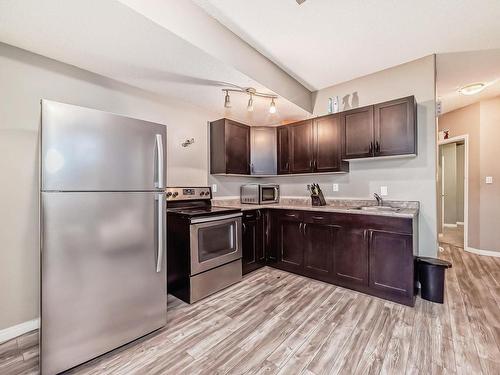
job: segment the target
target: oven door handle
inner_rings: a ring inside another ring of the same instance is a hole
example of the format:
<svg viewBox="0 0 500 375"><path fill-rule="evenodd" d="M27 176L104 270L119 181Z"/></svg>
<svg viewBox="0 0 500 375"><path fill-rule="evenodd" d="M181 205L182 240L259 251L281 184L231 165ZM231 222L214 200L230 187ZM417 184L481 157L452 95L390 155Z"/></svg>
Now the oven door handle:
<svg viewBox="0 0 500 375"><path fill-rule="evenodd" d="M241 217L242 213L240 211L239 213L229 214L228 215L214 216L205 217L196 219L197 218L191 219L191 224L203 223L208 222L216 221L233 218Z"/></svg>

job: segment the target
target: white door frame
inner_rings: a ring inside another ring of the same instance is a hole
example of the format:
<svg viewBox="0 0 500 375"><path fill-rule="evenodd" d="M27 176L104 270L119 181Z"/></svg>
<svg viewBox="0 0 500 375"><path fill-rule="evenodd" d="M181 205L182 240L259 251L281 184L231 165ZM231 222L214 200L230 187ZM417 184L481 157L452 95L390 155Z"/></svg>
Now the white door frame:
<svg viewBox="0 0 500 375"><path fill-rule="evenodd" d="M465 148L464 157L464 249L466 250L469 248L468 243L468 204L469 198L468 194L469 188L469 148L469 135L465 134L440 141L438 143L438 147L448 144L460 142L464 141L464 150ZM444 223L444 208L442 210L442 223ZM444 197L442 197L442 203L444 207L444 198ZM441 185L441 190L444 183L442 180ZM445 165L442 165L443 170Z"/></svg>

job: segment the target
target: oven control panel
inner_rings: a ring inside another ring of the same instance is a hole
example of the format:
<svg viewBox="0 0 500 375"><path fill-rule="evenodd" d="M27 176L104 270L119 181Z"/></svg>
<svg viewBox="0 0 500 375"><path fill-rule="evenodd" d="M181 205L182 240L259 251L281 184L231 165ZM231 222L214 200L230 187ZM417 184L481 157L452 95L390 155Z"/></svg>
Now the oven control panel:
<svg viewBox="0 0 500 375"><path fill-rule="evenodd" d="M195 200L206 199L208 200L212 198L211 189L210 187L168 187L165 191L167 200L173 200L177 201L186 200Z"/></svg>

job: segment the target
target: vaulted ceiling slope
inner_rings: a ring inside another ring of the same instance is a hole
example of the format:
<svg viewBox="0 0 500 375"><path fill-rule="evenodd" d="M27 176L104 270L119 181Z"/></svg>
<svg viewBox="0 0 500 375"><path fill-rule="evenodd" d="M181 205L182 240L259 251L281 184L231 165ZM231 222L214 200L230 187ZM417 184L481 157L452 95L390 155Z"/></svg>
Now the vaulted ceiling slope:
<svg viewBox="0 0 500 375"><path fill-rule="evenodd" d="M227 33L224 40L206 39L206 45L221 43L227 47L231 42L233 48L248 49L254 52L253 60L249 59L255 66L242 66L213 54L217 51L200 48L195 36L201 32L185 21L186 15L181 14L182 9L163 9L181 22L171 22L171 29L154 21L119 1L85 0L62 1L58 0L1 0L0 5L0 41L161 95L176 98L231 118L255 125L272 124L291 119L300 119L308 116L311 109L311 93L270 61L258 53L195 5L189 2L177 2L193 6L205 17L206 27L211 27L210 22L223 29L217 34L221 38ZM252 86L261 91L279 94L277 114L269 114L269 100L255 98L255 110L251 112L246 111L247 95L232 95L233 108L225 110L223 106L224 98L221 88L229 86L225 83L235 84L243 87ZM158 5L157 11L163 10L162 5L173 3L169 1L155 1ZM270 78L259 75L259 72L273 76ZM198 17L197 22L202 22L204 18ZM209 29L205 28L205 34L209 35ZM288 100L287 92L293 96Z"/></svg>
<svg viewBox="0 0 500 375"><path fill-rule="evenodd" d="M430 54L500 48L500 0L459 0L447 1L425 0L354 0L344 1L322 0L307 0L300 6L293 0L258 0L246 1L224 0L193 0L200 6L235 33L311 90L316 90L410 61Z"/></svg>

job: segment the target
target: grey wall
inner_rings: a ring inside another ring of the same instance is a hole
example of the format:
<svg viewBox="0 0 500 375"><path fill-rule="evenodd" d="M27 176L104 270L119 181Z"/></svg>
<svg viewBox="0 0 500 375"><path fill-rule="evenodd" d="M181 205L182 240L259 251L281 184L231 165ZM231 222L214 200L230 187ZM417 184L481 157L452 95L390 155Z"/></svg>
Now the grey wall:
<svg viewBox="0 0 500 375"><path fill-rule="evenodd" d="M168 139L167 143L168 185L205 185L207 181L207 152L206 121L220 116L175 100L156 96L117 82L4 44L0 44L0 249L0 330L38 317L39 270L38 233L38 147L40 112L40 99L45 98L113 112L160 123L167 124ZM181 147L181 141L192 137L196 137L196 143L188 148Z"/></svg>
<svg viewBox="0 0 500 375"><path fill-rule="evenodd" d="M209 182L218 184L217 196L239 196L239 185L249 181L266 183L271 182L280 183L282 196L307 196L306 184L314 181L320 183L327 197L358 198L372 198L372 193L380 191L380 186L388 186L388 199L403 200L418 200L421 204L419 223L419 250L421 255L436 256L437 252L436 171L435 73L435 60L433 55L318 91L314 95L314 117L327 114L328 97L338 96L348 104L349 108L372 104L415 94L418 105L418 157L409 158L357 161L350 164L349 174L302 176L291 177L287 176L260 179L250 178L209 176ZM337 183L341 186L339 192L333 193L332 183Z"/></svg>

